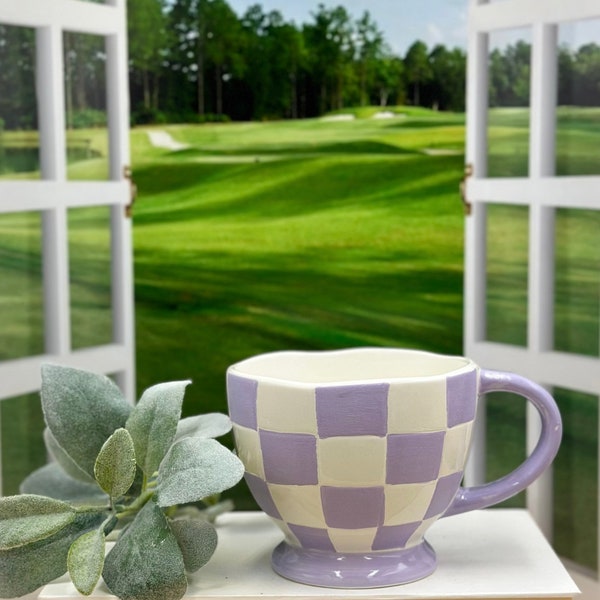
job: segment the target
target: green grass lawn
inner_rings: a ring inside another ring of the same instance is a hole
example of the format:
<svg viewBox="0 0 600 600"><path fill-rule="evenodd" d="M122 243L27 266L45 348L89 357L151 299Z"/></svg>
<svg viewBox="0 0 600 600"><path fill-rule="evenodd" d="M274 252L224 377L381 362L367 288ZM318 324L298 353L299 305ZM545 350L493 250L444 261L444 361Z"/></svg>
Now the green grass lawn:
<svg viewBox="0 0 600 600"><path fill-rule="evenodd" d="M190 147L177 153L151 147L145 129L131 131L134 176L140 192L133 213L138 391L157 382L192 377L186 396L184 414L226 410L225 369L232 363L253 354L280 349L324 349L364 345L404 346L458 354L462 353L463 214L457 188L464 166L464 116L412 109L393 119L371 119L372 111L357 110L354 121L317 120L166 127L170 134ZM567 442L557 464L558 545L584 564L595 564L594 535L571 536L578 527L597 528L597 407L595 401L560 392L568 416ZM557 218L557 311L569 316L568 325L555 335L565 349L597 354L599 265L597 215L559 211ZM107 215L98 208L69 212L74 342L77 347L104 342L110 323ZM0 218L0 276L14 292L3 296L3 319L11 322L9 343L0 349L23 355L40 346L39 216L16 215ZM525 344L522 307L526 305L526 245L527 215L503 206L490 210L488 337L502 341ZM523 458L524 402L491 401L490 406L489 454L490 477L502 474ZM527 112L495 111L490 132L490 160L496 176L521 174L526 160ZM587 157L579 161L568 154L575 147L589 150L590 130L598 133L596 112L561 111L561 135L570 141L556 161L576 172L591 168ZM105 132L78 132L99 153L70 165L70 178L106 178ZM16 416L17 409L7 405L2 410L6 438L19 417L23 431L31 431L32 416ZM584 517L573 525L569 510L574 472ZM234 493L239 508L253 506L241 486ZM3 452L17 462L19 454Z"/></svg>
<svg viewBox="0 0 600 600"><path fill-rule="evenodd" d="M410 127L409 121L298 122L170 128L176 139L193 145L190 150L169 154L149 148L145 131L133 133L136 181L140 191L134 217L137 316L146 326L138 332L137 348L141 387L160 377L191 375L197 382L189 391L189 410L195 411L207 404L225 410L224 371L229 364L253 353L285 348L329 348L356 345L400 345L460 353L462 325L462 211L456 191L462 168L463 155L429 157L421 149L442 141L459 150L463 133L459 118L451 125L438 126L434 117L429 117L432 127ZM177 352L176 365L163 360L164 353Z"/></svg>

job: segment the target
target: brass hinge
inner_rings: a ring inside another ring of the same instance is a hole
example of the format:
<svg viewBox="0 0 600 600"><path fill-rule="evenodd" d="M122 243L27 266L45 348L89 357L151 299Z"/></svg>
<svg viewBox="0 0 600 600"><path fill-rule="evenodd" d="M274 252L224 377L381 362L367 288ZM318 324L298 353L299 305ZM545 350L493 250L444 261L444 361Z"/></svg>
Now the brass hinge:
<svg viewBox="0 0 600 600"><path fill-rule="evenodd" d="M123 177L129 181L130 187L130 200L129 204L125 206L125 216L131 219L133 206L135 202L137 195L137 187L132 177L132 171L130 166L126 165L123 169Z"/></svg>
<svg viewBox="0 0 600 600"><path fill-rule="evenodd" d="M468 200L466 196L466 189L467 179L473 175L473 164L469 163L465 165L463 178L460 182L459 187L460 194L464 209L465 216L469 216L471 213L472 205Z"/></svg>

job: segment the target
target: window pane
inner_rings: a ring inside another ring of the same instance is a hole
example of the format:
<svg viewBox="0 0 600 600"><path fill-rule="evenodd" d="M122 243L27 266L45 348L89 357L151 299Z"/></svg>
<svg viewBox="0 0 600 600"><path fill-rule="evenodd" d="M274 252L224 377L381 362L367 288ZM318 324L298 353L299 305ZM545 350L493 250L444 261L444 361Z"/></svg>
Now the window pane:
<svg viewBox="0 0 600 600"><path fill-rule="evenodd" d="M554 507L554 544L558 554L596 571L598 563L598 512L597 508L598 496L598 397L563 389L555 389L554 394L562 415L564 430L563 440L554 465L555 502Z"/></svg>
<svg viewBox="0 0 600 600"><path fill-rule="evenodd" d="M498 393L486 394L487 404L486 441L487 481L493 481L507 474L518 466L526 459L526 404L520 396L503 392ZM498 505L504 507L525 507L525 491Z"/></svg>
<svg viewBox="0 0 600 600"><path fill-rule="evenodd" d="M527 339L527 276L528 254L528 207L492 204L488 206L487 225L487 289L486 340L522 346L526 345Z"/></svg>
<svg viewBox="0 0 600 600"><path fill-rule="evenodd" d="M0 24L0 179L39 179L39 145L37 129L37 112L35 86L35 33L33 29L11 26Z"/></svg>
<svg viewBox="0 0 600 600"><path fill-rule="evenodd" d="M72 341L73 348L86 347L110 343L112 338L110 237L110 207L93 207L91 208L70 209L68 214L69 229L70 281Z"/></svg>
<svg viewBox="0 0 600 600"><path fill-rule="evenodd" d="M0 361L43 353L43 294L40 243L41 219L39 213L19 213L7 215L0 215L0 285L2 292L0 298Z"/></svg>
<svg viewBox="0 0 600 600"><path fill-rule="evenodd" d="M488 146L488 177L515 177L528 176L529 137L530 76L531 34L529 28L509 31L494 32L490 34L489 77Z"/></svg>
<svg viewBox="0 0 600 600"><path fill-rule="evenodd" d="M44 423L39 394L30 394L23 396L0 401L1 444L2 468L2 494L9 495L18 493L20 484L24 478L34 470L46 464L47 457L43 437Z"/></svg>
<svg viewBox="0 0 600 600"><path fill-rule="evenodd" d="M64 32L64 46L66 127L68 174L69 180L106 180L108 176L108 141L106 107L106 58L103 37L77 33Z"/></svg>
<svg viewBox="0 0 600 600"><path fill-rule="evenodd" d="M556 226L555 322L555 349L563 351L595 356L599 356L600 322L600 211L569 209L557 209Z"/></svg>
<svg viewBox="0 0 600 600"><path fill-rule="evenodd" d="M558 88L557 139L557 175L600 175L600 19L565 23L559 25Z"/></svg>

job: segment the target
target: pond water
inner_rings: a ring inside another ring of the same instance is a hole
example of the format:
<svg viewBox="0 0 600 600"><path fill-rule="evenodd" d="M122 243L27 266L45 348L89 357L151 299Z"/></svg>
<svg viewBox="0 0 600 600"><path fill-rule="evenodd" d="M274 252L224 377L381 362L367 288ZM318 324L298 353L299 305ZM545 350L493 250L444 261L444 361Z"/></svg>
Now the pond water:
<svg viewBox="0 0 600 600"><path fill-rule="evenodd" d="M23 173L39 171L40 166L39 155L39 148L34 146L26 147L15 147L7 146L5 147L0 145L0 175L5 175L11 173ZM86 143L81 145L71 146L67 147L67 161L69 164L93 158L101 157L101 153L91 148Z"/></svg>
<svg viewBox="0 0 600 600"><path fill-rule="evenodd" d="M0 146L0 174L19 173L35 171L39 170L39 153L37 147L27 147L23 148L9 147L4 147Z"/></svg>

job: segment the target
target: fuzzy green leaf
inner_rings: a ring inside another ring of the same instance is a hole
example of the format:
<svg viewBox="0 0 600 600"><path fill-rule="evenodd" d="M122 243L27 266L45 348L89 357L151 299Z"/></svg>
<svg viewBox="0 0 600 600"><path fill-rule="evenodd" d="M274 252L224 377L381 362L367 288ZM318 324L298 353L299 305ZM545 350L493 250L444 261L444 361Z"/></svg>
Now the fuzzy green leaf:
<svg viewBox="0 0 600 600"><path fill-rule="evenodd" d="M231 487L240 481L244 473L244 467L240 460L230 451L215 440L195 437L189 437L176 442L171 448L160 466L157 482L157 501L159 505L165 507L197 501L208 496L219 493Z"/></svg>
<svg viewBox="0 0 600 600"><path fill-rule="evenodd" d="M215 438L227 434L232 428L232 424L229 416L221 413L210 413L199 415L181 419L177 427L176 441L185 437L195 436L206 438Z"/></svg>
<svg viewBox="0 0 600 600"><path fill-rule="evenodd" d="M69 477L57 463L51 463L33 472L21 483L20 490L21 494L36 494L67 501L75 505L86 504L108 506L108 497L100 488L96 482L90 484Z"/></svg>
<svg viewBox="0 0 600 600"><path fill-rule="evenodd" d="M106 557L103 573L103 578L110 591L122 600L179 600L185 593L187 586L183 556L176 539L169 526L162 510L153 501L149 501L138 514L133 522L122 535Z"/></svg>
<svg viewBox="0 0 600 600"><path fill-rule="evenodd" d="M103 569L105 554L105 536L102 528L88 532L79 537L74 541L69 550L67 559L67 563L69 574L74 585L79 592L84 595L90 595L94 590L100 578Z"/></svg>
<svg viewBox="0 0 600 600"><path fill-rule="evenodd" d="M136 473L136 461L133 441L127 429L120 428L115 431L103 445L98 455L94 468L94 473L97 481L101 488L114 499L124 495L129 489L134 481Z"/></svg>
<svg viewBox="0 0 600 600"><path fill-rule="evenodd" d="M197 519L178 519L169 522L170 526L176 538L182 552L186 571L192 573L198 570L208 562L216 550L218 538L216 530L209 522Z"/></svg>
<svg viewBox="0 0 600 600"><path fill-rule="evenodd" d="M149 388L145 391L129 417L126 426L133 439L135 447L135 452L138 464L147 476L154 474L172 443L175 437L186 386L189 385L190 381L176 381L156 385Z"/></svg>
<svg viewBox="0 0 600 600"><path fill-rule="evenodd" d="M88 483L95 483L94 477L92 477L83 470L77 464L57 442L49 428L46 427L43 434L46 447L50 455L62 468L70 477Z"/></svg>
<svg viewBox="0 0 600 600"><path fill-rule="evenodd" d="M38 495L19 495L0 498L0 550L6 550L30 544L34 542L51 536L68 525L74 520L76 512L70 505L62 501Z"/></svg>
<svg viewBox="0 0 600 600"><path fill-rule="evenodd" d="M72 542L83 533L99 526L106 517L101 514L76 514L75 521L48 538L43 539L26 546L0 551L0 598L11 598L20 596L33 592L38 588L63 575L67 570L67 555Z"/></svg>
<svg viewBox="0 0 600 600"><path fill-rule="evenodd" d="M123 427L131 411L131 407L123 397L119 389L108 377L76 369L47 364L42 366L42 386L41 390L42 406L46 422L57 443L85 473L93 477L95 460L103 444L117 428Z"/></svg>

